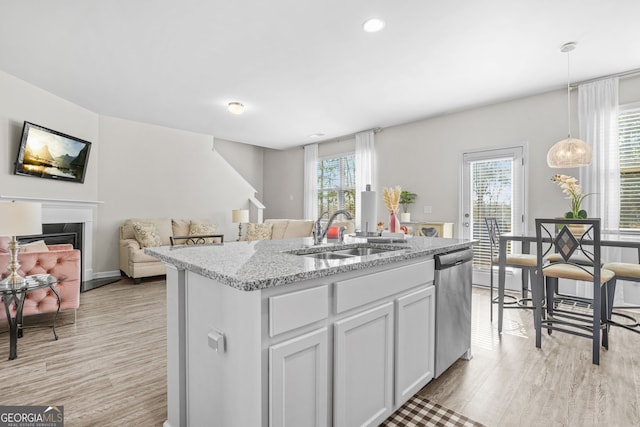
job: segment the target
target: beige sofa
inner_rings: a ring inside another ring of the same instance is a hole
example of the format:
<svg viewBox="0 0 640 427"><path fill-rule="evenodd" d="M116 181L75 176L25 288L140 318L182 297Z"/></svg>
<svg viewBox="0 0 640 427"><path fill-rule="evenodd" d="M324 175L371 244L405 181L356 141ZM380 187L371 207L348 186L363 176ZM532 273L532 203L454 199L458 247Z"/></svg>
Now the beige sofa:
<svg viewBox="0 0 640 427"><path fill-rule="evenodd" d="M268 239L275 240L291 238L308 237L313 237L313 229L315 221L311 220L287 219L267 219L261 224L248 224L246 228L246 232L241 240L249 240ZM353 233L354 229L354 225L353 221L335 221L332 225L346 227L345 234Z"/></svg>
<svg viewBox="0 0 640 427"><path fill-rule="evenodd" d="M144 246L171 245L170 237L209 234L215 233L216 225L204 220L177 219L165 218L132 218L126 220L120 228L119 257L119 267L123 274L134 279L134 283L140 283L142 278L167 274L165 267L161 261L144 253ZM150 242L142 236L139 229L136 236L135 223L154 226L150 228L155 231L155 242Z"/></svg>

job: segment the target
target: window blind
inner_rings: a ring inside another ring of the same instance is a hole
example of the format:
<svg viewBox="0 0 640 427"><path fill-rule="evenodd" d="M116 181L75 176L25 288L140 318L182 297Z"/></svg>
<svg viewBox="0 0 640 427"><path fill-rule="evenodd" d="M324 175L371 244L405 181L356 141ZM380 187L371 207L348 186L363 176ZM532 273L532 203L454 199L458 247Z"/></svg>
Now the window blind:
<svg viewBox="0 0 640 427"><path fill-rule="evenodd" d="M485 223L485 217L496 217L501 233L507 233L512 231L513 208L512 204L513 172L513 159L491 159L491 160L471 162L473 216L472 233L473 239L479 240L479 244L474 246L474 267L490 269L490 241Z"/></svg>
<svg viewBox="0 0 640 427"><path fill-rule="evenodd" d="M620 167L620 229L640 229L640 108L631 110L623 111L619 114L619 145Z"/></svg>

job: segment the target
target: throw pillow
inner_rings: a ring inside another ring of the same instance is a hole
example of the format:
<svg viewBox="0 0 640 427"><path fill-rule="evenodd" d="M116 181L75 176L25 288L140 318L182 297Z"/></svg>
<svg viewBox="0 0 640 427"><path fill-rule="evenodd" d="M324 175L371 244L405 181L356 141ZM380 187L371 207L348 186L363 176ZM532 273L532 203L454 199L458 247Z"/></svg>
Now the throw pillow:
<svg viewBox="0 0 640 427"><path fill-rule="evenodd" d="M32 242L20 246L19 251L19 252L23 253L32 252L47 252L50 250L49 249L45 243L44 240L40 240Z"/></svg>
<svg viewBox="0 0 640 427"><path fill-rule="evenodd" d="M267 240L271 239L273 224L271 223L248 223L247 225L246 240Z"/></svg>
<svg viewBox="0 0 640 427"><path fill-rule="evenodd" d="M162 242L159 234L154 224L136 222L132 224L134 233L136 239L142 247L154 247L161 246Z"/></svg>
<svg viewBox="0 0 640 427"><path fill-rule="evenodd" d="M206 221L192 220L190 224L189 231L189 236L211 235L215 233L217 225L211 223ZM205 239L205 243L209 244L214 242L214 238Z"/></svg>

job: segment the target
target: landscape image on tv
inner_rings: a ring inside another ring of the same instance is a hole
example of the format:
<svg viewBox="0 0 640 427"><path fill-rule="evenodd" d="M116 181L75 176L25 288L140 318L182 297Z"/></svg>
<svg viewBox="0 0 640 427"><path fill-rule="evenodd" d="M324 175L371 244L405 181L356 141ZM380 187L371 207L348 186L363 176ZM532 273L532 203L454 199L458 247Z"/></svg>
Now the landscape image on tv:
<svg viewBox="0 0 640 427"><path fill-rule="evenodd" d="M18 159L16 166L16 174L23 174L41 177L83 182L91 143L30 123L25 122Z"/></svg>

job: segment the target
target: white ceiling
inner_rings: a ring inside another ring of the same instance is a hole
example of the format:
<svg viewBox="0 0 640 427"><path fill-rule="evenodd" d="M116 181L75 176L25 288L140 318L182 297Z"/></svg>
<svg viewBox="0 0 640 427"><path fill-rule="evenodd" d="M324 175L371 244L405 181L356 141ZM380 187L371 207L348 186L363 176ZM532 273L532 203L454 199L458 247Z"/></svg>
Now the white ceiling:
<svg viewBox="0 0 640 427"><path fill-rule="evenodd" d="M285 148L338 137L373 128L391 126L470 107L566 87L568 57L558 49L569 40L579 44L571 56L571 81L580 81L640 67L640 0L239 0L56 0L0 0L0 69L99 114L213 135L218 138L274 148ZM373 15L387 21L382 33L363 33L360 24ZM226 112L226 103L239 100L247 106L241 117ZM309 138L316 133L326 134L321 138Z"/></svg>

